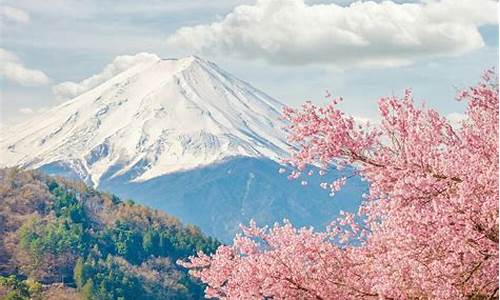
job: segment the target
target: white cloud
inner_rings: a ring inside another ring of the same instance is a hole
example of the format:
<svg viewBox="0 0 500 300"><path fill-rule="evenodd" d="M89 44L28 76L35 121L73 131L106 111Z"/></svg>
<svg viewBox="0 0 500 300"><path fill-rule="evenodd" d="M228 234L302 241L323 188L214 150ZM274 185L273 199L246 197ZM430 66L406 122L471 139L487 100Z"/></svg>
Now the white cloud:
<svg viewBox="0 0 500 300"><path fill-rule="evenodd" d="M135 55L127 55L117 56L112 63L107 65L101 72L79 82L70 82L72 81L63 82L52 87L52 91L58 100L63 101L73 98L97 86L118 74L130 68L139 64L154 62L160 59L157 55L148 53L140 53Z"/></svg>
<svg viewBox="0 0 500 300"><path fill-rule="evenodd" d="M18 23L26 24L30 22L30 16L28 13L21 9L9 6L4 5L0 5L0 19Z"/></svg>
<svg viewBox="0 0 500 300"><path fill-rule="evenodd" d="M276 64L328 64L341 67L356 66L361 67L410 65L419 59L442 56L456 56L482 47L484 42L478 28L479 26L498 23L497 2L493 0L445 0L441 1L425 0L419 3L395 3L391 1L376 2L370 1L353 3L348 6L333 4L306 5L303 0L258 0L255 5L244 5L238 6L221 20L213 23L189 27L182 27L167 39L168 45L210 54L226 55L231 54L246 58L260 58Z"/></svg>
<svg viewBox="0 0 500 300"><path fill-rule="evenodd" d="M2 48L0 48L0 75L10 81L26 86L32 86L48 84L50 81L49 77L41 70L31 69L25 67L18 57L13 53Z"/></svg>

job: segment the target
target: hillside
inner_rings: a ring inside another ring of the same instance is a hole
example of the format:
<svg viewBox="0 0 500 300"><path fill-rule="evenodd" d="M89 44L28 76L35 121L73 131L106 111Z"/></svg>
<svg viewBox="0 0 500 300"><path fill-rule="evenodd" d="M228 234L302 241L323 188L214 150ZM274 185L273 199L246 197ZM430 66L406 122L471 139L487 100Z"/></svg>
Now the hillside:
<svg viewBox="0 0 500 300"><path fill-rule="evenodd" d="M0 170L0 298L13 299L193 299L202 298L202 286L188 277L185 271L175 264L176 260L193 254L199 250L211 253L219 243L213 239L203 236L199 229L191 225L184 226L175 218L164 213L138 205L130 200L124 202L114 195L99 192L81 183L43 175L33 171L22 171L13 168Z"/></svg>

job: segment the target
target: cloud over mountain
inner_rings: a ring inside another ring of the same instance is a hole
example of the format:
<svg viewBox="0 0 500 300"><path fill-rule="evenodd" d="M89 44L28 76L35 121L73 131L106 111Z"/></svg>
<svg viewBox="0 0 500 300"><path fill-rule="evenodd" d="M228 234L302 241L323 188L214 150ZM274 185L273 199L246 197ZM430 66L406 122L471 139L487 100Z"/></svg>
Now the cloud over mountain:
<svg viewBox="0 0 500 300"><path fill-rule="evenodd" d="M335 4L322 4L308 5L302 0L260 0L254 5L240 5L222 19L213 23L181 28L166 40L169 45L205 53L224 55L232 54L246 58L263 59L272 63L297 65L314 64L328 64L341 67L355 66L359 67L394 66L411 64L418 60L432 57L460 55L482 47L484 42L479 30L480 26L498 23L497 2L492 0L460 0L424 1L417 3L396 3L391 1L377 2L355 2L348 6L342 6Z"/></svg>
<svg viewBox="0 0 500 300"><path fill-rule="evenodd" d="M118 74L136 65L154 61L156 61L160 58L154 54L146 53L140 53L135 55L124 55L118 56L99 73L94 75L79 82L66 81L53 86L52 90L58 100L63 100L71 99L97 86Z"/></svg>

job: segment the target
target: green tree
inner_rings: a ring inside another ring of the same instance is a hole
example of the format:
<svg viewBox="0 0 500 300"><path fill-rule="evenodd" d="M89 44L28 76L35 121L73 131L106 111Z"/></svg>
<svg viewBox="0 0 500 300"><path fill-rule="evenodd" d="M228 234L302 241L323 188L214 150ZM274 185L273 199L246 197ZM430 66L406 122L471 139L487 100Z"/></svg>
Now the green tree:
<svg viewBox="0 0 500 300"><path fill-rule="evenodd" d="M158 255L159 241L159 235L157 231L152 231L150 230L145 233L143 237L143 248L145 256L152 256L150 255L156 256Z"/></svg>
<svg viewBox="0 0 500 300"><path fill-rule="evenodd" d="M83 286L80 291L80 294L83 300L93 300L95 299L94 292L94 287L93 280L91 279L89 279Z"/></svg>
<svg viewBox="0 0 500 300"><path fill-rule="evenodd" d="M78 288L82 288L90 277L91 275L91 269L81 257L80 257L75 265L73 273L74 275L73 277L76 284Z"/></svg>

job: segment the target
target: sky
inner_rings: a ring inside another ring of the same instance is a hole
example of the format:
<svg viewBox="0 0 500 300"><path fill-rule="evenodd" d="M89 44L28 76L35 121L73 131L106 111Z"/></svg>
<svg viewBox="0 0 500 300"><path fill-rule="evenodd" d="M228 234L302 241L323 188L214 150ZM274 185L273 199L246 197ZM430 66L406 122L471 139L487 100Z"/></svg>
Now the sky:
<svg viewBox="0 0 500 300"><path fill-rule="evenodd" d="M485 69L498 66L498 2L494 0L351 1L260 0L256 1L202 0L187 1L177 0L118 1L102 0L0 0L0 126L6 126L21 122L90 88L88 83L105 78L152 54L167 58L196 55L214 62L222 68L287 105L297 106L307 100L324 105L326 91L344 98L343 109L360 118L376 119L376 101L383 96L401 95L406 88L411 88L417 101L423 101L447 115L457 116L464 111L463 104L453 100L458 90L474 84Z"/></svg>

